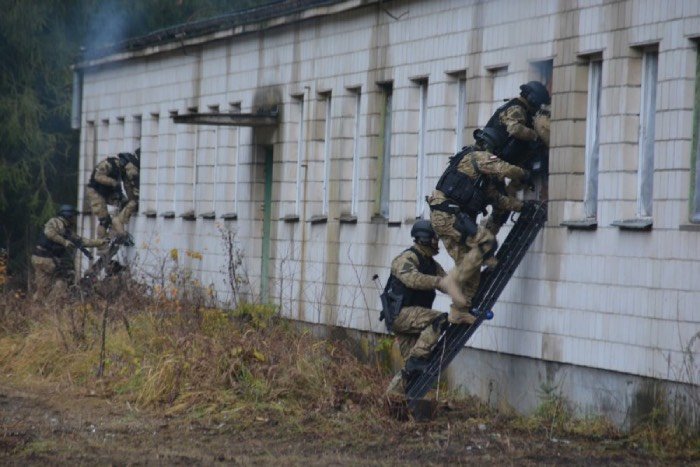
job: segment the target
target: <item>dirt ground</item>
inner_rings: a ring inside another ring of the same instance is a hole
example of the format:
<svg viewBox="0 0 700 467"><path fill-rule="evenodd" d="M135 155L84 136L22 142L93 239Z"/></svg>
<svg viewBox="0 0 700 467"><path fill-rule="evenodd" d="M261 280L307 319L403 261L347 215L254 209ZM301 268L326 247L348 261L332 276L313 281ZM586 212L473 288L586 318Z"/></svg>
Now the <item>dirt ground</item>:
<svg viewBox="0 0 700 467"><path fill-rule="evenodd" d="M441 407L435 420L427 422L397 422L394 428L376 433L356 433L351 427L340 437L328 437L316 431L312 422L295 430L281 429L274 420L261 418L243 428L235 423L204 417L168 417L153 412L137 411L129 403L87 394L76 394L46 386L21 386L6 376L0 376L0 463L13 465L42 464L208 464L359 465L429 464L566 465L669 465L669 460L662 461L639 448L619 440L557 439L544 433L535 434L499 428L497 421L474 420L473 424L463 422L471 417L464 408Z"/></svg>

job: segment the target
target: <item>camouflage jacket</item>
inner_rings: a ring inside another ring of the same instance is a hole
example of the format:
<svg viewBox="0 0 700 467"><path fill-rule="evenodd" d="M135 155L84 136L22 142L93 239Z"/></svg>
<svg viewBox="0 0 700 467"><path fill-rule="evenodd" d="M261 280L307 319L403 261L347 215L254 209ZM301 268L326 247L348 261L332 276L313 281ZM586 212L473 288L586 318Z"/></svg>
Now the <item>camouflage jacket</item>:
<svg viewBox="0 0 700 467"><path fill-rule="evenodd" d="M87 247L95 247L103 245L103 240L85 238L78 236L74 233L68 220L62 217L58 216L50 219L45 225L43 232L47 239L65 247L72 245L71 239L75 240L79 240Z"/></svg>
<svg viewBox="0 0 700 467"><path fill-rule="evenodd" d="M550 142L550 110L549 106L543 106L535 115L533 119L533 125L535 130L538 135L539 139L548 147Z"/></svg>
<svg viewBox="0 0 700 467"><path fill-rule="evenodd" d="M476 150L464 155L456 169L475 180L481 174L487 177L487 182L482 190L489 204L498 209L518 212L522 210L523 202L516 198L505 193L503 182L505 178L514 179L521 179L525 177L526 171L518 166L507 163L489 152ZM437 204L447 199L441 191L435 190L429 204ZM475 171L474 164L479 172Z"/></svg>
<svg viewBox="0 0 700 467"><path fill-rule="evenodd" d="M416 290L431 290L436 289L441 277L445 277L446 273L439 263L435 263L437 267L436 275L432 275L424 274L419 271L419 259L415 253L410 250L406 250L393 260L391 266L391 273L407 287ZM422 253L425 257L429 258L433 256L429 248L419 244L414 244L412 247Z"/></svg>
<svg viewBox="0 0 700 467"><path fill-rule="evenodd" d="M122 169L118 161L114 161L116 158L111 157L103 160L98 163L93 170L92 179L94 183L115 189L119 189L121 185L120 175L116 174L112 164L116 162L118 173L122 173ZM113 177L117 175L117 178ZM114 160L110 161L110 159Z"/></svg>
<svg viewBox="0 0 700 467"><path fill-rule="evenodd" d="M140 195L139 186L139 168L130 162L124 168L125 177L123 179L124 186L127 196L129 200L138 200Z"/></svg>
<svg viewBox="0 0 700 467"><path fill-rule="evenodd" d="M499 115L499 120L505 127L508 135L519 140L528 141L533 141L538 138L538 134L534 129L527 125L528 120L527 111L527 102L521 97L516 98L524 104L522 105L513 105L509 107Z"/></svg>

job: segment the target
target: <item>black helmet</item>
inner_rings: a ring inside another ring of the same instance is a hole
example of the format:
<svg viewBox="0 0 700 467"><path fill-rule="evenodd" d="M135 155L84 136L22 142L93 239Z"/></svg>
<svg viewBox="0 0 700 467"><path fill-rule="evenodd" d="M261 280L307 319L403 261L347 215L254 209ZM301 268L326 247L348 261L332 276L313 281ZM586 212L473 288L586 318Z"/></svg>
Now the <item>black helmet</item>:
<svg viewBox="0 0 700 467"><path fill-rule="evenodd" d="M527 100L531 107L538 111L542 105L546 105L550 104L550 96L545 86L540 81L531 81L520 86L521 91L520 95Z"/></svg>
<svg viewBox="0 0 700 467"><path fill-rule="evenodd" d="M494 154L500 154L507 141L502 132L492 127L486 127L483 129L477 129L473 132L473 136L476 142L481 144L486 150Z"/></svg>
<svg viewBox="0 0 700 467"><path fill-rule="evenodd" d="M131 163L137 167L139 167L140 163L139 158L134 154L126 152L125 152L117 154L122 166L126 166L129 163ZM140 149L137 149L137 150L140 155Z"/></svg>
<svg viewBox="0 0 700 467"><path fill-rule="evenodd" d="M420 219L413 224L411 231L411 235L414 239L415 242L424 245L430 245L436 236L430 221L424 219Z"/></svg>
<svg viewBox="0 0 700 467"><path fill-rule="evenodd" d="M72 205L65 204L60 206L58 212L58 216L68 219L72 218L76 216L78 212L76 207Z"/></svg>

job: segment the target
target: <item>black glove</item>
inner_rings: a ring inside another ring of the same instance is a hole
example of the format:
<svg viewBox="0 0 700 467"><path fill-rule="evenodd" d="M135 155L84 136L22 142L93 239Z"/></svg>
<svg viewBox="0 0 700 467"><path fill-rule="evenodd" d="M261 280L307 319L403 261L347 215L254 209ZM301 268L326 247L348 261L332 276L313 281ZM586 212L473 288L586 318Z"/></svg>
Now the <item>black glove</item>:
<svg viewBox="0 0 700 467"><path fill-rule="evenodd" d="M522 212L527 211L532 211L536 208L541 204L541 202L537 200L525 200L524 202L523 200L523 205Z"/></svg>

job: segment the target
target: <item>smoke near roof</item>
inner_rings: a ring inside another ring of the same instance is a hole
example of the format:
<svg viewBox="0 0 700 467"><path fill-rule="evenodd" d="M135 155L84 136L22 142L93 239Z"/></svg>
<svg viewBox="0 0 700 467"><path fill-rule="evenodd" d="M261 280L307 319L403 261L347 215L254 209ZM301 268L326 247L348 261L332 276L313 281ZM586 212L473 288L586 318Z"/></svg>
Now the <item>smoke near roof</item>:
<svg viewBox="0 0 700 467"><path fill-rule="evenodd" d="M113 45L128 38L130 33L128 25L136 23L130 21L130 16L134 10L126 7L125 2L117 0L108 0L98 3L96 12L92 15L85 40L86 53L88 56L100 49L107 46Z"/></svg>

